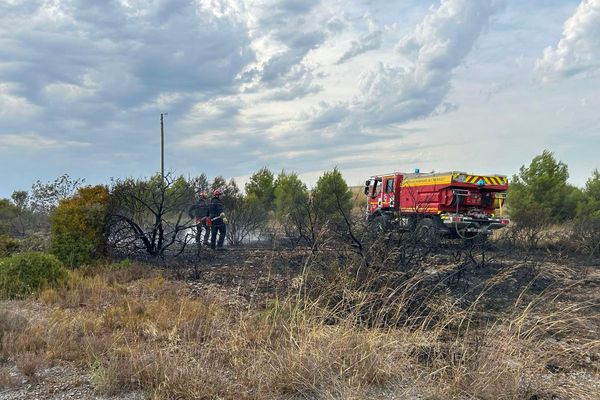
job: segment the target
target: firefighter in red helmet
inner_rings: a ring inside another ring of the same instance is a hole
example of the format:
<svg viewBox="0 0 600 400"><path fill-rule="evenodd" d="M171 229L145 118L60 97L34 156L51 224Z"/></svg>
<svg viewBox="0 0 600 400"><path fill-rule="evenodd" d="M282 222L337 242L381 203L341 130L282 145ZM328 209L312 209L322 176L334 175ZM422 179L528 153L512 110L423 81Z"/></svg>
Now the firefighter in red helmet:
<svg viewBox="0 0 600 400"><path fill-rule="evenodd" d="M199 246L202 243L208 246L211 232L208 222L209 214L209 202L207 193L200 191L198 194L197 202L189 208L188 213L190 217L195 219L196 229L196 242ZM203 230L204 232L204 237L203 241L201 240Z"/></svg>
<svg viewBox="0 0 600 400"><path fill-rule="evenodd" d="M214 189L209 208L209 215L211 223L211 249L223 249L226 232L226 220L224 212L223 203L221 199L222 193L221 189ZM217 239L217 233L218 235L218 242Z"/></svg>

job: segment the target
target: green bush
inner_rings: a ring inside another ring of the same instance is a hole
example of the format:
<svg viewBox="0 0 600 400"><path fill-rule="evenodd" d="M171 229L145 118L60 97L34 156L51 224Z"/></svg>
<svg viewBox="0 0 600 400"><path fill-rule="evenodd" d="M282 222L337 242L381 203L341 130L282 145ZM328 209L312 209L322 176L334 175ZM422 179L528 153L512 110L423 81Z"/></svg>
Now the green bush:
<svg viewBox="0 0 600 400"><path fill-rule="evenodd" d="M295 173L286 173L282 171L277 178L275 185L275 216L283 228L285 235L291 239L302 239L306 236L308 229L310 213L310 197L309 192L306 186Z"/></svg>
<svg viewBox="0 0 600 400"><path fill-rule="evenodd" d="M0 296L10 298L26 296L39 290L46 287L58 286L66 282L69 275L68 271L63 265L58 258L49 254L33 252L27 252L13 255L0 261Z"/></svg>
<svg viewBox="0 0 600 400"><path fill-rule="evenodd" d="M577 208L578 216L583 219L591 217L600 217L600 171L595 169L592 176L587 182L583 192L583 197Z"/></svg>
<svg viewBox="0 0 600 400"><path fill-rule="evenodd" d="M583 196L581 190L567 183L569 175L567 165L555 158L552 152L545 150L542 154L534 157L529 166L522 166L518 174L513 176L508 193L508 203L511 217L516 223L525 224L531 220L538 224L537 218L532 218L532 214L547 221L563 222L574 217L577 209L577 205Z"/></svg>
<svg viewBox="0 0 600 400"><path fill-rule="evenodd" d="M76 267L91 262L104 255L106 247L106 236L105 227L107 215L109 196L107 188L103 186L79 188L77 194L67 199L61 200L51 219L51 252L59 258L67 267Z"/></svg>
<svg viewBox="0 0 600 400"><path fill-rule="evenodd" d="M273 173L265 167L256 172L251 176L249 181L245 186L245 191L247 195L255 197L265 209L269 211L275 209L275 183Z"/></svg>
<svg viewBox="0 0 600 400"><path fill-rule="evenodd" d="M335 225L343 223L345 219L350 217L350 213L352 208L352 194L340 172L336 167L331 171L326 171L318 180L316 186L313 191L313 201L318 222L322 224L328 221Z"/></svg>

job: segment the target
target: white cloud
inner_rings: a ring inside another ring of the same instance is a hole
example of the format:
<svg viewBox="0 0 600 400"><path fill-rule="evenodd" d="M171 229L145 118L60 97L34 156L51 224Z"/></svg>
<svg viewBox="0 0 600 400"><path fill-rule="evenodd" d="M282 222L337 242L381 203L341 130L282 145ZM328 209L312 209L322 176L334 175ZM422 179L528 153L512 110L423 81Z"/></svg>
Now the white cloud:
<svg viewBox="0 0 600 400"><path fill-rule="evenodd" d="M442 103L450 88L453 70L464 61L482 32L487 26L491 16L500 9L500 3L493 0L442 0L439 7L426 16L413 33L402 39L397 46L397 50L407 63L393 66L380 64L378 68L365 76L362 86L364 94L363 105L368 114L374 116L377 123L384 124L402 122L414 118L426 116L432 112Z"/></svg>
<svg viewBox="0 0 600 400"><path fill-rule="evenodd" d="M579 5L572 16L564 22L562 37L555 47L547 47L544 51L543 57L537 60L536 69L541 75L543 80L547 81L560 77L569 77L587 71L595 71L600 69L600 0L583 0Z"/></svg>
<svg viewBox="0 0 600 400"><path fill-rule="evenodd" d="M353 41L350 48L344 53L338 61L338 65L339 64L343 63L359 55L367 52L373 50L379 49L382 44L382 30L376 30L365 35L361 37L359 41Z"/></svg>
<svg viewBox="0 0 600 400"><path fill-rule="evenodd" d="M47 99L52 102L62 102L71 103L91 97L95 94L96 90L93 88L61 82L57 82L46 85L44 88L43 92Z"/></svg>
<svg viewBox="0 0 600 400"><path fill-rule="evenodd" d="M438 8L433 8L412 33L404 37L396 47L399 57L394 64L385 64L380 61L376 67L362 76L360 94L345 106L346 112L339 111L345 107L337 104L325 107L317 111L311 124L322 128L331 127L338 130L380 128L427 116L436 110L443 102L451 87L452 72L463 62L488 24L492 15L502 8L503 3L492 0L442 0Z"/></svg>
<svg viewBox="0 0 600 400"><path fill-rule="evenodd" d="M189 148L200 149L200 150L209 148L211 149L215 148L226 149L230 146L236 146L240 144L240 140L234 136L228 134L224 132L208 132L210 133L205 133L189 136L176 144L176 146L183 148Z"/></svg>
<svg viewBox="0 0 600 400"><path fill-rule="evenodd" d="M84 147L89 146L89 143L77 141L65 140L62 141L46 137L36 134L0 134L0 148L19 148L32 150L64 148L71 147Z"/></svg>
<svg viewBox="0 0 600 400"><path fill-rule="evenodd" d="M31 117L40 111L39 107L31 103L24 97L18 96L13 93L17 88L18 84L0 83L0 116L7 118Z"/></svg>

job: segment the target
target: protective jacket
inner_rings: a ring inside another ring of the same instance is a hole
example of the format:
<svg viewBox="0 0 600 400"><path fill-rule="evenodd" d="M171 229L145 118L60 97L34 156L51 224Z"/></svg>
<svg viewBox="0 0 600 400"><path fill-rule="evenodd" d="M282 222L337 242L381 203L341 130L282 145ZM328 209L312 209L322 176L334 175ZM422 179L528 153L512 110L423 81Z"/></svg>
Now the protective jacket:
<svg viewBox="0 0 600 400"><path fill-rule="evenodd" d="M210 204L209 209L209 215L212 221L213 225L218 224L216 225L224 224L221 217L220 217L224 210L223 205L223 203L221 199L217 197L213 197Z"/></svg>

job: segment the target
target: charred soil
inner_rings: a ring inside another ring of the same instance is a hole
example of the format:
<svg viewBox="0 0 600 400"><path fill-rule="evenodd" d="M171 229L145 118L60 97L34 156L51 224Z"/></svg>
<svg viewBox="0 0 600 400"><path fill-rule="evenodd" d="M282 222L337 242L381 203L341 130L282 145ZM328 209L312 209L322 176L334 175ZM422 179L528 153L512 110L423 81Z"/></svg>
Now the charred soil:
<svg viewBox="0 0 600 400"><path fill-rule="evenodd" d="M405 265L398 261L406 255L393 254L378 258L327 247L316 251L304 248L286 249L242 248L219 252L202 249L171 261L113 263L75 271L67 287L47 290L21 300L0 301L0 399L135 399L139 398L216 399L302 399L448 399L600 399L600 267L588 260L533 253L516 254L495 249L455 249L445 246L421 256L417 264Z"/></svg>

